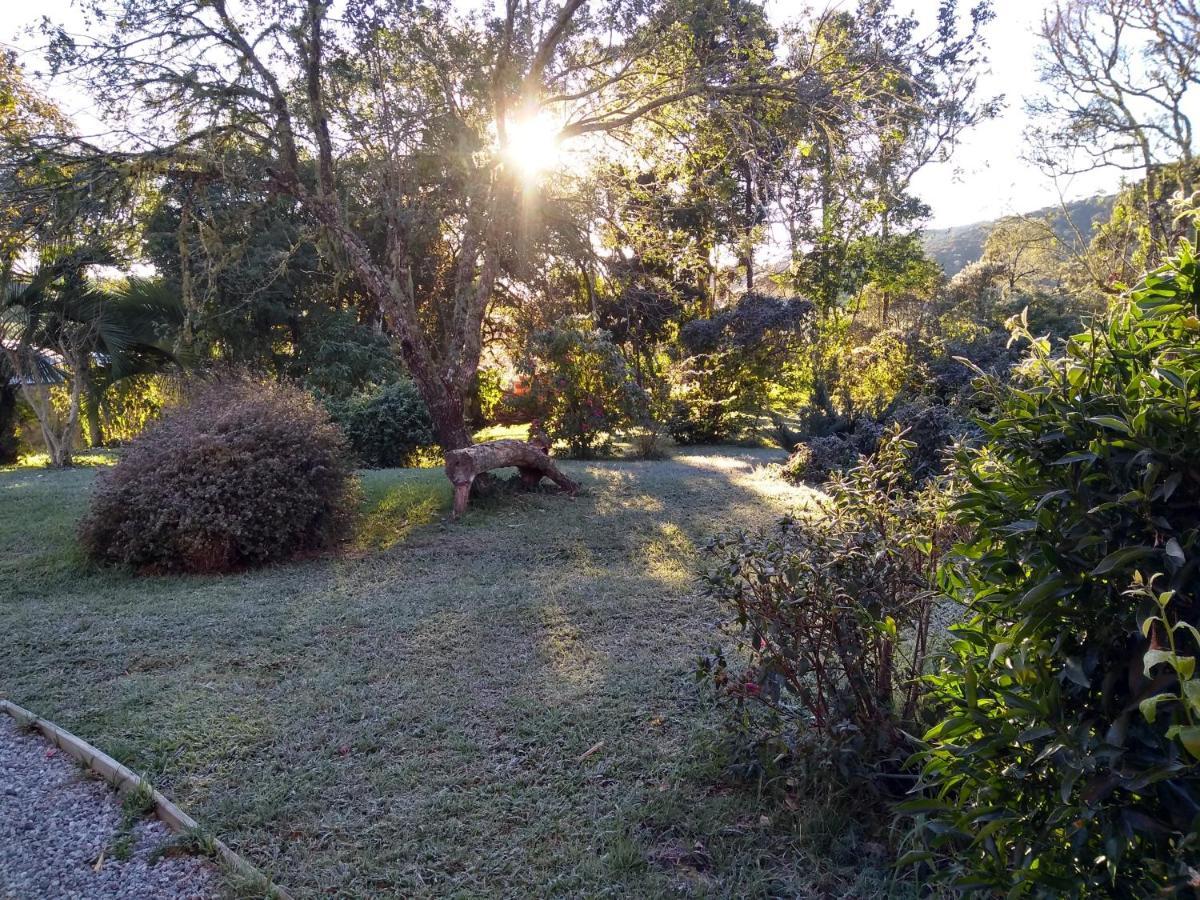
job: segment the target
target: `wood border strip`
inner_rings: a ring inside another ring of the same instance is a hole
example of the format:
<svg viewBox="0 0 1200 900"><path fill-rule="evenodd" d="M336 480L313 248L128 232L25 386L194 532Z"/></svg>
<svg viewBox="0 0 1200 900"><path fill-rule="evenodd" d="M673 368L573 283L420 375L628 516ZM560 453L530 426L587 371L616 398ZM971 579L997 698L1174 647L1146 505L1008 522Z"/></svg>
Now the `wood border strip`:
<svg viewBox="0 0 1200 900"><path fill-rule="evenodd" d="M0 710L6 713L23 726L35 728L47 739L114 787L120 798L144 785L150 790L155 806L156 815L176 834L199 830L198 823L151 785L130 769L87 742L47 720L8 700L0 699ZM287 892L273 883L258 869L220 840L213 838L212 843L221 860L230 868L244 877L258 881L267 886L269 895L281 900L293 900Z"/></svg>

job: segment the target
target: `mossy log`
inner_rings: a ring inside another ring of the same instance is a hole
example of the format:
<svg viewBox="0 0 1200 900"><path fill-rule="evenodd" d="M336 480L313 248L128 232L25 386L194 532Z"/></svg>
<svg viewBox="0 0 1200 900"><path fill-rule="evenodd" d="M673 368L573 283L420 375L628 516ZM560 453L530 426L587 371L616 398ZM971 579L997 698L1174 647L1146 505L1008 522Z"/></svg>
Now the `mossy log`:
<svg viewBox="0 0 1200 900"><path fill-rule="evenodd" d="M543 441L531 442L507 439L480 443L446 453L445 472L454 487L454 517L460 516L467 508L472 484L480 474L497 468L516 467L524 486L531 489L537 486L543 478L548 478L572 496L578 491L579 485L563 473L548 454L548 449Z"/></svg>

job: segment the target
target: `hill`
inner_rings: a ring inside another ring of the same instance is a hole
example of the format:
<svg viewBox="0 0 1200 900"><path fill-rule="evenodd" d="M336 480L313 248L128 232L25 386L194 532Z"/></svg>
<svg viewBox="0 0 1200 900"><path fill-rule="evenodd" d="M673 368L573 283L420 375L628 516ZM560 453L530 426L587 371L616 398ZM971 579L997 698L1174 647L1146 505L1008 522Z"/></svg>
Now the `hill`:
<svg viewBox="0 0 1200 900"><path fill-rule="evenodd" d="M928 230L923 237L923 243L928 254L941 265L947 276L952 276L963 268L981 257L986 236L1002 219L995 219L942 229ZM1085 236L1089 235L1095 223L1108 221L1116 195L1109 194L1090 197L1068 202L1065 211L1059 207L1048 207L1026 214L1030 218L1050 217L1056 232L1065 240L1074 241L1076 229Z"/></svg>

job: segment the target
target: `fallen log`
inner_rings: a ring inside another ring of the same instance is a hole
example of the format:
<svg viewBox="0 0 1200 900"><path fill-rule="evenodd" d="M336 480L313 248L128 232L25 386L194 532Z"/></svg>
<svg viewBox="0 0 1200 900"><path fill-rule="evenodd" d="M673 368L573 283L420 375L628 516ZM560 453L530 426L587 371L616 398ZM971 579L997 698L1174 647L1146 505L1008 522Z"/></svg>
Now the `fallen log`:
<svg viewBox="0 0 1200 900"><path fill-rule="evenodd" d="M535 439L535 443L509 439L481 443L446 453L445 472L454 487L454 517L460 516L467 508L471 487L478 475L494 469L514 466L518 469L522 484L529 489L536 487L545 476L573 497L580 486L562 472L548 454L548 442Z"/></svg>

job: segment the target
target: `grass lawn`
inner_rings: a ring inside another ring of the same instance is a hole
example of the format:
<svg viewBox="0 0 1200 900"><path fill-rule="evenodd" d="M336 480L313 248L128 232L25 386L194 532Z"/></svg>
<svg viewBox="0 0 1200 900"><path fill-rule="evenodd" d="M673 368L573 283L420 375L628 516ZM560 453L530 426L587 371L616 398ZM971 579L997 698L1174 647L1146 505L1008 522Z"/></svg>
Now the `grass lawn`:
<svg viewBox="0 0 1200 900"><path fill-rule="evenodd" d="M150 776L165 793L297 896L866 896L886 886L843 819L824 814L786 823L762 815L750 787L728 783L711 748L715 717L692 678L695 658L718 641L718 609L693 593L697 545L722 526L759 524L811 498L756 469L779 454L761 450L704 448L660 462L566 463L586 489L575 501L552 494L506 496L473 510L458 525L445 522L451 492L440 469L364 472L366 508L356 544L343 555L224 577L137 577L87 568L75 552L72 533L96 471L19 469L0 472L0 693L44 715Z"/></svg>

